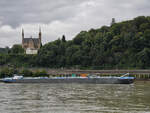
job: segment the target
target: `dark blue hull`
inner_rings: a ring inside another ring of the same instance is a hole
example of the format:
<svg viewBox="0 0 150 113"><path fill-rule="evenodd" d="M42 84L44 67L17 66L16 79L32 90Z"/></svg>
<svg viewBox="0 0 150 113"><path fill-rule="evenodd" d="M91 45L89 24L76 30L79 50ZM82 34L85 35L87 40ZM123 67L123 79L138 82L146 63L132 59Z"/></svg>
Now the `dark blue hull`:
<svg viewBox="0 0 150 113"><path fill-rule="evenodd" d="M64 78L66 77L62 78L60 77L58 78L51 78L35 79L34 78L28 79L25 78L21 79L4 79L3 82L8 83L78 83L83 84L81 83L97 84L130 84L134 82L134 78L132 77L106 77L90 78L66 78L68 77Z"/></svg>

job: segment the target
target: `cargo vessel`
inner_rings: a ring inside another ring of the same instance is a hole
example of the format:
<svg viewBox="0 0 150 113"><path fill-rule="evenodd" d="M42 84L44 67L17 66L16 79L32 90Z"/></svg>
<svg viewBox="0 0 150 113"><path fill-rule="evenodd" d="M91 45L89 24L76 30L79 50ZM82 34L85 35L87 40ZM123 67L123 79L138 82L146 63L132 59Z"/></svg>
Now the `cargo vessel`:
<svg viewBox="0 0 150 113"><path fill-rule="evenodd" d="M78 83L83 84L81 83L97 84L130 84L134 82L135 78L133 77L106 77L95 76L81 77L29 77L17 76L13 76L15 77L11 77L2 79L3 82L8 83Z"/></svg>

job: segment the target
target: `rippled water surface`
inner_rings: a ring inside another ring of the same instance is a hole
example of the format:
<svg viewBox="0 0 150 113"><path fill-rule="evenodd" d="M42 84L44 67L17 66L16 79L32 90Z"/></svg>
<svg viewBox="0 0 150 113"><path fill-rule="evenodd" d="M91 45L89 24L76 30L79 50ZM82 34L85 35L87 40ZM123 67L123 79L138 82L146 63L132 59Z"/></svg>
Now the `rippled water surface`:
<svg viewBox="0 0 150 113"><path fill-rule="evenodd" d="M136 83L129 85L125 85L95 84L42 84L8 84L0 83L0 113L150 113L150 82L136 82Z"/></svg>

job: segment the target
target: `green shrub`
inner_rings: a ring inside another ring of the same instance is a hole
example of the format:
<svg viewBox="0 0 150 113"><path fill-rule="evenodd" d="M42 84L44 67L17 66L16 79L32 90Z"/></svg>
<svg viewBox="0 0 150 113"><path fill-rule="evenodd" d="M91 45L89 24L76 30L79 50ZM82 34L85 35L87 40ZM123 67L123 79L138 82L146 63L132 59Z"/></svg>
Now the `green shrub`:
<svg viewBox="0 0 150 113"><path fill-rule="evenodd" d="M33 72L27 69L24 69L19 73L26 77L32 77L33 76Z"/></svg>
<svg viewBox="0 0 150 113"><path fill-rule="evenodd" d="M46 71L44 70L39 71L41 70L37 70L34 74L35 77L47 77L48 75Z"/></svg>
<svg viewBox="0 0 150 113"><path fill-rule="evenodd" d="M12 75L18 71L11 68L5 67L7 68L2 68L0 72L0 78L9 77L14 76Z"/></svg>

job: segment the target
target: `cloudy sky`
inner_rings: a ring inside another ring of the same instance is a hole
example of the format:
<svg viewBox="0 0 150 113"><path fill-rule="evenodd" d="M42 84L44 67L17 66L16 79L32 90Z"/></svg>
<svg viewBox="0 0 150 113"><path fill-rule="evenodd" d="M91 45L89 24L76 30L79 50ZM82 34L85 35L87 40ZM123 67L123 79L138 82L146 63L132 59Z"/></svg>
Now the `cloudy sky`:
<svg viewBox="0 0 150 113"><path fill-rule="evenodd" d="M111 19L115 18L117 22L125 20L132 19L137 16L150 16L150 0L0 0L0 47L12 46L13 44L17 44L21 43L21 29L24 28L25 36L27 38L31 36L34 37L38 37L38 32L39 26L41 26L42 32L42 41L44 44L50 41L56 40L64 34L67 40L70 40L76 36L80 31L84 30L88 30L92 28L98 28L104 25L110 25Z"/></svg>

